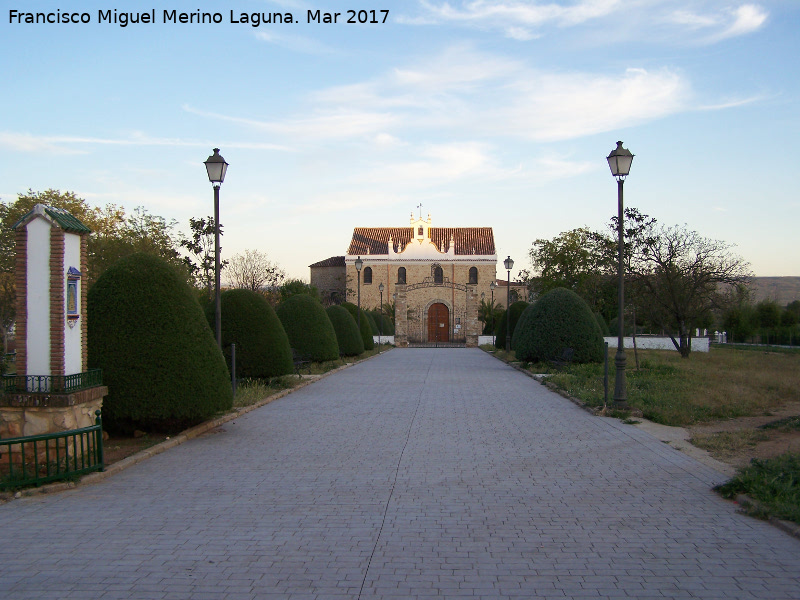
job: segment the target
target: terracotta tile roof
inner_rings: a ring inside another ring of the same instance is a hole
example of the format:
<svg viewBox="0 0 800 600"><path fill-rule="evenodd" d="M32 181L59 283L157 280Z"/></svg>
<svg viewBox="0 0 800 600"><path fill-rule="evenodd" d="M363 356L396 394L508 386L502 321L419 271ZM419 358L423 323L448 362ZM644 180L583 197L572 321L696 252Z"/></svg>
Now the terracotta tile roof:
<svg viewBox="0 0 800 600"><path fill-rule="evenodd" d="M345 267L345 256L335 256L324 260L320 261L309 266L309 268L324 267Z"/></svg>
<svg viewBox="0 0 800 600"><path fill-rule="evenodd" d="M439 249L444 245L445 251L449 249L451 236L454 238L455 255L495 255L495 249L492 227L448 228L430 227L431 240ZM396 252L400 250L413 240L413 227L393 228L385 228L355 228L348 251L348 255L388 255L388 240L391 235Z"/></svg>

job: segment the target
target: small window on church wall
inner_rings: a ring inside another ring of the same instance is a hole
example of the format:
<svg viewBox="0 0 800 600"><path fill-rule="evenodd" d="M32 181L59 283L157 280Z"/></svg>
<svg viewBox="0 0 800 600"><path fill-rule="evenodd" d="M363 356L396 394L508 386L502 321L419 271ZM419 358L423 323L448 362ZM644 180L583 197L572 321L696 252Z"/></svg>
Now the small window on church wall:
<svg viewBox="0 0 800 600"><path fill-rule="evenodd" d="M439 284L443 283L443 271L441 267L437 266L435 266L433 270L434 283L438 283Z"/></svg>
<svg viewBox="0 0 800 600"><path fill-rule="evenodd" d="M424 230L422 226L421 225L418 229L418 236L421 237L424 235Z"/></svg>
<svg viewBox="0 0 800 600"><path fill-rule="evenodd" d="M477 284L478 282L478 271L476 267L471 267L469 270L469 283L472 284Z"/></svg>
<svg viewBox="0 0 800 600"><path fill-rule="evenodd" d="M398 272L397 283L402 284L406 284L406 271L405 267L399 267Z"/></svg>
<svg viewBox="0 0 800 600"><path fill-rule="evenodd" d="M372 271L371 267L366 267L364 270L364 275L363 279L365 284L371 284L372 282Z"/></svg>

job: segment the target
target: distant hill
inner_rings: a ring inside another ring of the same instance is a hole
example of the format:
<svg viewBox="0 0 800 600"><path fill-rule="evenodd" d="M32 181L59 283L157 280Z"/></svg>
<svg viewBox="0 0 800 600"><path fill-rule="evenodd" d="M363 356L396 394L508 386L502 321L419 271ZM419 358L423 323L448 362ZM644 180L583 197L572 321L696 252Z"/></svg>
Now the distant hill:
<svg viewBox="0 0 800 600"><path fill-rule="evenodd" d="M755 303L765 299L775 300L779 305L784 306L789 303L796 300L800 300L800 277L787 276L785 277L756 277L752 278Z"/></svg>

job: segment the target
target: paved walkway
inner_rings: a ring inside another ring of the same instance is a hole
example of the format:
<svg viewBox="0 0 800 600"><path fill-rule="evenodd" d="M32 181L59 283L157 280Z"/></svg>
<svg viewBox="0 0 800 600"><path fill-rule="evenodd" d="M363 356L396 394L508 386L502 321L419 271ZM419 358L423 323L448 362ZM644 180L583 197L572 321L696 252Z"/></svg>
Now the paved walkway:
<svg viewBox="0 0 800 600"><path fill-rule="evenodd" d="M591 415L479 350L396 350L321 380L203 436L98 483L59 494L22 499L0 505L0 597L4 599L188 599L192 600L410 598L762 598L771 600L800 598L800 542L765 523L743 516L709 490L722 476L635 428Z"/></svg>

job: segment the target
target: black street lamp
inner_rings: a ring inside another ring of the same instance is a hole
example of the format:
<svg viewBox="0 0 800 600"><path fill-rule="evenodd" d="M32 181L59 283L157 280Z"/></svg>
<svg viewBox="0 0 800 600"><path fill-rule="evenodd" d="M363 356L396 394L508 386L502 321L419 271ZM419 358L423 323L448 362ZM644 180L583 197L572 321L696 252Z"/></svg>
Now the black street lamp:
<svg viewBox="0 0 800 600"><path fill-rule="evenodd" d="M491 306L492 324L492 328L493 346L496 342L495 333L495 316L493 295L497 285L495 281L490 282L491 298Z"/></svg>
<svg viewBox="0 0 800 600"><path fill-rule="evenodd" d="M219 189L224 180L227 170L228 164L219 153L219 148L214 148L213 153L204 163L206 167L209 180L212 184L214 192L215 265L215 326L216 340L220 349L222 348L221 337L221 314L220 265L220 233L219 210Z"/></svg>
<svg viewBox="0 0 800 600"><path fill-rule="evenodd" d="M624 248L624 224L623 201L623 187L625 179L629 173L634 155L622 146L623 142L618 140L616 147L607 158L612 175L617 179L618 185L618 334L618 346L615 358L616 374L613 401L616 406L622 408L627 407L626 364L626 357L624 349L624 264L623 260Z"/></svg>
<svg viewBox="0 0 800 600"><path fill-rule="evenodd" d="M358 315L358 324L359 332L361 331L360 322L361 311L360 302L360 273L363 266L363 262L359 255L355 262L355 267L357 271L357 285L358 293L357 291Z"/></svg>
<svg viewBox="0 0 800 600"><path fill-rule="evenodd" d="M507 288L507 304L506 317L507 321L506 336L505 347L506 353L510 351L511 334L510 329L510 272L515 262L509 257L504 261L504 265L508 273Z"/></svg>
<svg viewBox="0 0 800 600"><path fill-rule="evenodd" d="M383 304L382 300L383 296L383 292L385 288L383 283L380 283L378 287L380 294L380 311L381 317L379 331L379 347L382 342L382 334L383 312Z"/></svg>

